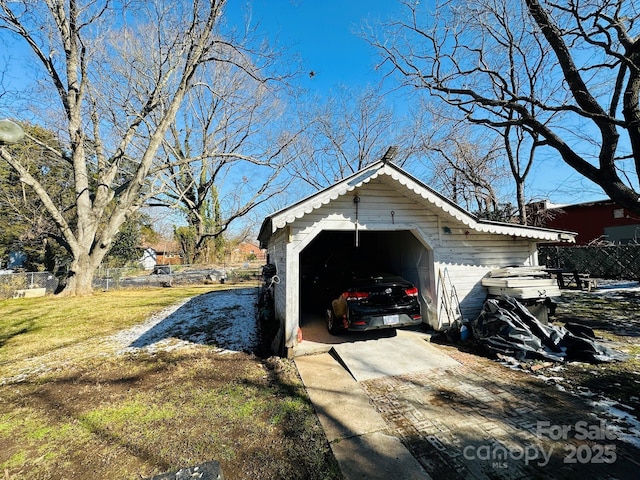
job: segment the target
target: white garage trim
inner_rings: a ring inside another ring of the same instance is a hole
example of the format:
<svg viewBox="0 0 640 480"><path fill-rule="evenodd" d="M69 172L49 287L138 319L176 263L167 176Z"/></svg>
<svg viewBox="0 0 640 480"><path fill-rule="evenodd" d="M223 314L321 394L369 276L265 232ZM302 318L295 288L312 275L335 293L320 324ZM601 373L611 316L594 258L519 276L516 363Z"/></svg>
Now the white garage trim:
<svg viewBox="0 0 640 480"><path fill-rule="evenodd" d="M534 239L539 241L552 242L564 241L573 243L575 235L571 232L539 228L535 228L512 224L482 220L471 214L395 165L381 162L377 162L346 179L299 202L269 216L263 224L259 236L263 248L268 237L280 229L346 194L368 183L377 178L389 177L401 185L414 196L417 203L425 201L463 225L478 232L513 236Z"/></svg>
<svg viewBox="0 0 640 480"><path fill-rule="evenodd" d="M573 242L575 234L569 232L485 221L474 216L396 166L382 162L378 162L328 188L267 217L262 224L259 236L261 247L267 249L270 261L276 265L281 281L274 291L276 316L281 325L285 347L291 350L297 343L300 312L299 290L300 276L300 253L324 231L382 232L410 232L428 254L429 267L422 263L415 268L418 276L421 270L429 284L424 293L434 299L437 307L440 300L436 283L439 272L446 270L458 294L464 315L470 317L478 310L486 293L480 281L491 269L508 265L537 265L537 242ZM413 250L423 263L424 258L415 244ZM441 324L435 321L432 326Z"/></svg>

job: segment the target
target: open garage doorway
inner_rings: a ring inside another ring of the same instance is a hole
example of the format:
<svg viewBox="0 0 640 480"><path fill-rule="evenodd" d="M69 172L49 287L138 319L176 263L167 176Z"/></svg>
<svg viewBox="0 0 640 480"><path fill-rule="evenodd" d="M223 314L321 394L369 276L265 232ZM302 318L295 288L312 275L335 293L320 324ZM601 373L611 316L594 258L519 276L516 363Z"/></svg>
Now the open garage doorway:
<svg viewBox="0 0 640 480"><path fill-rule="evenodd" d="M299 255L299 298L300 326L302 330L303 338L326 339L332 343L340 343L340 339L331 338L326 331L324 315L332 296L322 286L327 284L326 275L331 275L331 271L340 266L357 269L361 267L399 275L418 287L423 319L423 323L429 323L428 312L428 305L432 298L435 285L433 269L433 251L408 230L388 231L372 231L364 230L357 233L353 231L327 231L320 232ZM352 339L365 335L365 332L345 334ZM381 331L378 335L393 334Z"/></svg>

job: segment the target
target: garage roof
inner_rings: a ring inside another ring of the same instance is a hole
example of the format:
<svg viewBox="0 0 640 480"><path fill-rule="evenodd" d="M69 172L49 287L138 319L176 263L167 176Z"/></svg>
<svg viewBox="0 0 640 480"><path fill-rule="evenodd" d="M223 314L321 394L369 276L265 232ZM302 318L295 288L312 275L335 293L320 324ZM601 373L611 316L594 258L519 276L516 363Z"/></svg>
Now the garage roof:
<svg viewBox="0 0 640 480"><path fill-rule="evenodd" d="M396 165L381 160L363 169L331 186L312 195L292 205L270 215L264 219L258 238L262 247L265 247L268 240L273 233L309 213L352 191L377 178L395 184L399 190L403 188L407 196L415 198L417 204L430 204L438 208L447 215L473 230L479 232L521 237L550 242L574 242L576 234L572 232L524 226L513 224L483 220L465 210L453 202L437 192Z"/></svg>

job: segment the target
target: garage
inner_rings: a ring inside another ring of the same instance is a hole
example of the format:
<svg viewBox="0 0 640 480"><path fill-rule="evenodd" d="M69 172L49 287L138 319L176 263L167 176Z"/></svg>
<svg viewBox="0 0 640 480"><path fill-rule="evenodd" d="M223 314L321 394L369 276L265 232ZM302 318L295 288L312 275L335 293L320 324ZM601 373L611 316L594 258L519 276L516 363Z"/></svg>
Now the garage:
<svg viewBox="0 0 640 480"><path fill-rule="evenodd" d="M387 231L365 230L356 235L355 231L321 231L299 255L300 272L299 293L299 308L301 316L300 326L304 329L305 319L324 314L328 306L326 300L318 289L318 279L329 266L337 267L342 266L364 265L375 271L396 274L417 286L420 293L419 298L425 316L424 321L428 323L428 304L433 284L433 269L432 251L408 230Z"/></svg>
<svg viewBox="0 0 640 480"><path fill-rule="evenodd" d="M423 322L435 329L445 329L453 317L471 318L479 312L487 292L480 282L490 270L507 265L538 266L537 242L572 242L574 236L567 232L480 220L441 195L396 165L381 160L337 183L265 218L258 237L261 247L267 250L267 261L279 282L273 284L274 312L279 331L278 339L280 352L291 356L300 339L300 329L308 312L318 311L317 294L313 287L313 278L329 260L339 264L340 259L360 259L382 270L399 275L417 285Z"/></svg>

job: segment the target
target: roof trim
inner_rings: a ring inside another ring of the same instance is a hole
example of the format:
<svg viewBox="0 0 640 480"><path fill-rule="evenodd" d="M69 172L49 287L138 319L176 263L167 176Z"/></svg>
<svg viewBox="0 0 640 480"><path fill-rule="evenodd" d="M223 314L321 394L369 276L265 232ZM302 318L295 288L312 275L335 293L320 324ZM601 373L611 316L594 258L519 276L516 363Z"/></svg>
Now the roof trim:
<svg viewBox="0 0 640 480"><path fill-rule="evenodd" d="M576 233L571 232L482 220L462 208L433 189L394 164L378 161L329 187L313 194L289 206L266 217L262 224L258 238L262 246L266 245L267 239L278 230L313 211L381 176L388 176L401 185L471 229L478 232L529 238L542 241L555 242L574 242Z"/></svg>

